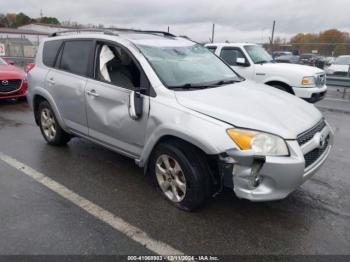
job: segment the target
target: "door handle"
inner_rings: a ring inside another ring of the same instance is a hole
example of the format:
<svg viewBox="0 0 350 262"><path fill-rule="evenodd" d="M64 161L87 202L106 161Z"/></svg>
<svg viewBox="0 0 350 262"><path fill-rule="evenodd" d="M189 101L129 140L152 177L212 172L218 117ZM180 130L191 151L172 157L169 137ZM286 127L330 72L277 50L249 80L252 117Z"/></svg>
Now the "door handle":
<svg viewBox="0 0 350 262"><path fill-rule="evenodd" d="M56 84L55 83L54 79L53 78L49 78L51 79L48 79L48 83L52 85Z"/></svg>
<svg viewBox="0 0 350 262"><path fill-rule="evenodd" d="M99 94L95 92L97 91L93 89L88 91L87 90L87 94L90 96L97 97L99 97Z"/></svg>

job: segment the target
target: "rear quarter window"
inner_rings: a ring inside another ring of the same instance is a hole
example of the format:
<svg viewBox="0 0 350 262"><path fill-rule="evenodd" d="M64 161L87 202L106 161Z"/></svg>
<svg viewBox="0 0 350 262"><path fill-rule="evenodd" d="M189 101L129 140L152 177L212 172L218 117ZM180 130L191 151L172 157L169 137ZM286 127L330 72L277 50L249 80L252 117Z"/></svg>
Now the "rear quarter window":
<svg viewBox="0 0 350 262"><path fill-rule="evenodd" d="M46 66L50 67L54 67L56 56L57 58L57 54L62 44L62 40L54 40L52 41L48 41L44 43L43 52L43 62Z"/></svg>

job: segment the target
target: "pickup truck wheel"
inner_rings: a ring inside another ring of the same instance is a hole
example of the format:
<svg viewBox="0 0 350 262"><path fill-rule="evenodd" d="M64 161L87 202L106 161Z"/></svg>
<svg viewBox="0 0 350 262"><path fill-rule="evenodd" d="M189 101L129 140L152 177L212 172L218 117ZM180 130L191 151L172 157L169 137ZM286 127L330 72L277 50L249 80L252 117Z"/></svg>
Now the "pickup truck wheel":
<svg viewBox="0 0 350 262"><path fill-rule="evenodd" d="M201 152L197 152L195 148L183 143L180 143L176 145L171 143L163 143L156 148L150 159L150 170L153 174L154 181L159 190L165 198L178 208L188 211L192 211L198 208L204 204L210 195L210 178L206 165L202 164L206 161L201 156Z"/></svg>
<svg viewBox="0 0 350 262"><path fill-rule="evenodd" d="M48 144L58 146L66 145L69 141L71 137L68 133L67 133L60 127L51 107L47 101L44 101L40 103L38 110L38 116L40 129L42 133L43 137L44 137Z"/></svg>

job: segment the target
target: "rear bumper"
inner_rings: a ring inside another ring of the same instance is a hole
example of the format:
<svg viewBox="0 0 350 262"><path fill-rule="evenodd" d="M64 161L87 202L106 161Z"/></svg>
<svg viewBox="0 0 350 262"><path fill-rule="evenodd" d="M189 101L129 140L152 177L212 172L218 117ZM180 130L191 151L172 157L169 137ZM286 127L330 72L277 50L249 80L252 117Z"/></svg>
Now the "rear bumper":
<svg viewBox="0 0 350 262"><path fill-rule="evenodd" d="M233 183L233 190L238 197L254 201L266 201L283 199L287 196L307 180L314 175L316 171L320 168L327 158L331 150L333 143L333 133L328 125L321 131L323 135L329 136L328 146L324 151L312 164L305 168L305 160L304 155L314 149L318 147L318 136L315 135L315 139L310 140L305 146L301 147L296 140L286 141L290 151L290 156L286 157L265 157L262 162L261 157L257 157L253 155L246 155L238 150L232 150L225 153L231 158L233 164L231 170L225 174L227 182L230 176Z"/></svg>

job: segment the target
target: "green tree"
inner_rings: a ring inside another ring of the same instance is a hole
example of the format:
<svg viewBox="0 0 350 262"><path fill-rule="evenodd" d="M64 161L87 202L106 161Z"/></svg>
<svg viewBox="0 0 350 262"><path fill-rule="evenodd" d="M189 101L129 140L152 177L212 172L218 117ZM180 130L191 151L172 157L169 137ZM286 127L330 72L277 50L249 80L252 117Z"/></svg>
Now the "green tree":
<svg viewBox="0 0 350 262"><path fill-rule="evenodd" d="M24 25L29 24L34 21L33 20L33 19L21 12L17 14L13 13L8 13L3 19L2 17L3 23L6 27L8 27L15 28Z"/></svg>
<svg viewBox="0 0 350 262"><path fill-rule="evenodd" d="M6 18L6 15L2 14L0 14L0 27L8 27L8 22Z"/></svg>
<svg viewBox="0 0 350 262"><path fill-rule="evenodd" d="M53 24L60 24L59 20L57 18L53 17L48 17L44 16L46 17L41 17L36 19L36 20L38 23Z"/></svg>

